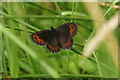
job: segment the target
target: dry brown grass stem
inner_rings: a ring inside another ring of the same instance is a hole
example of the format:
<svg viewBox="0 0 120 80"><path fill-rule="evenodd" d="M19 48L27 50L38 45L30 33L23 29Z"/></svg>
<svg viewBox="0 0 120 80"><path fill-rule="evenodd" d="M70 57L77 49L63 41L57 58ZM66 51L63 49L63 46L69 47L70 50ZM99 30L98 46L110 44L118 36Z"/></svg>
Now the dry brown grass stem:
<svg viewBox="0 0 120 80"><path fill-rule="evenodd" d="M93 20L95 19L96 20L100 20L106 22L106 23L97 23L96 21L93 21L94 25L95 28L96 26L97 31L94 37L89 41L88 42L85 46L83 52L82 51L83 56L85 56L87 58L91 55L93 51L97 48L102 41L105 41L106 46L110 54L111 55L113 60L115 64L117 69L118 69L118 43L116 38L114 37L113 32L117 27L118 25L118 12L107 22L106 21L104 17L103 16L102 11L95 1L96 0L92 0L92 2L86 2L84 3L89 14Z"/></svg>
<svg viewBox="0 0 120 80"><path fill-rule="evenodd" d="M110 36L110 35L114 30L115 29L117 28L118 22L118 13L116 13L108 22L102 25L102 27L100 27L98 32L96 34L89 42L85 47L83 51L83 56L88 57L92 54L92 50L93 51L98 47L98 43L99 44L108 37Z"/></svg>
<svg viewBox="0 0 120 80"><path fill-rule="evenodd" d="M86 2L84 3L89 14L93 20L96 19L94 20L98 20L106 22L106 23L102 24L104 23L99 23L95 21L92 23L94 23L94 27L98 28L97 29L97 31L94 37L88 42L84 48L83 53L82 51L83 56L85 56L87 58L91 55L93 51L97 48L102 41L105 41L105 43L109 51L110 55L111 55L114 62L118 70L118 43L116 39L113 34L113 31L117 28L118 24L118 11L107 23L106 21L103 16L102 12L100 8L94 0L91 0L94 2Z"/></svg>
<svg viewBox="0 0 120 80"><path fill-rule="evenodd" d="M112 4L107 4L103 2L97 2L102 6L110 7L111 5ZM117 5L115 5L111 8L118 9L119 9L119 6Z"/></svg>

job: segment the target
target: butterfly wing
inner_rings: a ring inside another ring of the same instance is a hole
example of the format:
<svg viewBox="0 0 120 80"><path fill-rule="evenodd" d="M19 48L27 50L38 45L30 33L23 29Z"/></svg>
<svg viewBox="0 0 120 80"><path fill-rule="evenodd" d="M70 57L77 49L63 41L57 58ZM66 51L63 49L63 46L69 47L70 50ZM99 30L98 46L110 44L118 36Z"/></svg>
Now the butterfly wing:
<svg viewBox="0 0 120 80"><path fill-rule="evenodd" d="M77 25L74 23L66 23L62 25L61 25L55 29L60 33L63 33L67 35L72 37L76 35L77 33Z"/></svg>
<svg viewBox="0 0 120 80"><path fill-rule="evenodd" d="M72 48L73 44L73 40L71 36L66 35L63 33L59 35L60 48L61 47L63 49L68 49Z"/></svg>
<svg viewBox="0 0 120 80"><path fill-rule="evenodd" d="M42 30L44 31L39 31L34 33L30 36L32 41L37 45L43 46L44 44L45 46L49 38L49 36L51 32L50 30Z"/></svg>
<svg viewBox="0 0 120 80"><path fill-rule="evenodd" d="M54 53L58 53L60 51L59 46L58 37L57 39L57 34L55 33L53 33L50 37L47 43L47 48L50 52Z"/></svg>
<svg viewBox="0 0 120 80"><path fill-rule="evenodd" d="M56 30L59 34L58 39L59 37L60 47L63 49L67 49L72 48L73 44L73 39L71 38L77 34L77 25L74 23L65 23L67 24L60 25L60 26L56 28Z"/></svg>

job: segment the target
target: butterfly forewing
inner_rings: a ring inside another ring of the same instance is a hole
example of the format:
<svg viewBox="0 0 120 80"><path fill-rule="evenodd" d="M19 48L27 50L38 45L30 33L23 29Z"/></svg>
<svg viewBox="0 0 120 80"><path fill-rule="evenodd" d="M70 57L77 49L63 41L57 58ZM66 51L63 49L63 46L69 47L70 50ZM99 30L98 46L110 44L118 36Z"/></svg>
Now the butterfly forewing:
<svg viewBox="0 0 120 80"><path fill-rule="evenodd" d="M34 33L31 35L31 39L36 45L40 45L41 46L46 45L47 42L49 38L49 34L52 32L49 30L42 30L44 31L39 31Z"/></svg>
<svg viewBox="0 0 120 80"><path fill-rule="evenodd" d="M64 33L69 36L69 35L73 37L74 36L77 34L77 25L74 23L68 23L61 25L55 29L60 33Z"/></svg>

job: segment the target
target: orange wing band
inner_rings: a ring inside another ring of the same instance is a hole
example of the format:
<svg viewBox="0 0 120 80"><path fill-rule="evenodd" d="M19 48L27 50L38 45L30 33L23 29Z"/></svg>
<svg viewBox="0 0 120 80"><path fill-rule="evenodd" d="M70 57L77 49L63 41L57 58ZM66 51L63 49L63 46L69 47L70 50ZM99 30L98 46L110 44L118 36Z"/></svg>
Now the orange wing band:
<svg viewBox="0 0 120 80"><path fill-rule="evenodd" d="M70 25L70 35L73 35L74 31L74 26L72 25Z"/></svg>
<svg viewBox="0 0 120 80"><path fill-rule="evenodd" d="M35 41L36 41L42 44L46 44L45 43L42 39L38 39L40 38L36 35L33 36L33 37Z"/></svg>

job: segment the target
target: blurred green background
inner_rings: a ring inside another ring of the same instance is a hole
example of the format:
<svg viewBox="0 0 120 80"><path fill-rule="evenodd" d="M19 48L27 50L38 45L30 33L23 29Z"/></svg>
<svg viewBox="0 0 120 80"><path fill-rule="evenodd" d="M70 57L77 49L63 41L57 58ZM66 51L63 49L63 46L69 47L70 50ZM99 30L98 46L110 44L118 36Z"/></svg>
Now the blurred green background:
<svg viewBox="0 0 120 80"><path fill-rule="evenodd" d="M93 38L89 36L96 34L94 33L96 32L92 33L94 29L93 22L90 17L85 7L83 2L17 2L2 2L1 10L0 13L2 16L2 28L3 26L2 35L2 66L1 73L3 73L4 74L0 77L7 78L24 78L28 77L37 78L66 78L64 77L71 78L117 78L118 76L118 72L113 61L112 60L111 56L104 43L101 43L96 51L94 51L95 54L86 59L81 55L81 53L84 47L87 42L87 40ZM62 50L62 48L58 54L53 54L47 51L46 46L38 46L34 44L33 43L30 38L31 34L37 31L44 30L50 30L51 26L55 28L62 24L66 23L69 22L73 22L77 24L78 26L78 30L77 35L73 37L74 43L74 45L72 49L68 50ZM119 10L117 9L112 8L109 12L105 17L108 20ZM110 8L105 6L100 6L104 14L108 9ZM114 32L117 41L118 38L118 32L117 34L118 29L117 28ZM100 21L95 20L95 21L100 22Z"/></svg>

